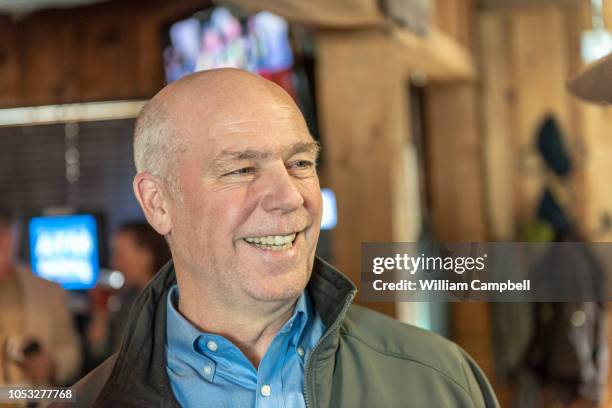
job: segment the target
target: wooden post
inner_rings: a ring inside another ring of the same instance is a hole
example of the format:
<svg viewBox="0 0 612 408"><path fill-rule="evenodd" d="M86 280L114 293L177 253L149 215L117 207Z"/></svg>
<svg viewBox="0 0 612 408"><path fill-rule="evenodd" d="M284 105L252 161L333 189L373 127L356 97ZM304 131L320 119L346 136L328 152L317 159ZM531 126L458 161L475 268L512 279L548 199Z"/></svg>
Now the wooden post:
<svg viewBox="0 0 612 408"><path fill-rule="evenodd" d="M478 110L478 98L476 85L472 83L459 84L433 85L427 88L427 124L429 188L431 199L431 214L435 239L444 242L471 242L486 241L487 237L484 174ZM464 303L453 303L451 310L451 337L470 353L489 376L493 375L492 349L489 305L485 303Z"/></svg>
<svg viewBox="0 0 612 408"><path fill-rule="evenodd" d="M384 30L374 29L351 32L321 32L317 39L318 58L317 63L318 98L323 149L327 166L325 172L338 200L338 224L334 232L334 263L359 285L361 265L361 243L411 240L409 223L420 222L406 217L413 205L418 205L418 197L407 196L408 186L404 163L406 143L409 139L407 91L404 75L396 58L396 49ZM369 303L368 306L392 316L396 315L394 303Z"/></svg>

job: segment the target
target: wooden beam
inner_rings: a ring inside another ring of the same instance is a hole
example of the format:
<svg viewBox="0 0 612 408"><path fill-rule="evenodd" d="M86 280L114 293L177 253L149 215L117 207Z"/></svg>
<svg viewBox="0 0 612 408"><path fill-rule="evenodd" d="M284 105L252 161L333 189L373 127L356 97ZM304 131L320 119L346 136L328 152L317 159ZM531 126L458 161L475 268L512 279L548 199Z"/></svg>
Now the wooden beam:
<svg viewBox="0 0 612 408"><path fill-rule="evenodd" d="M426 89L426 132L428 156L427 160L428 184L431 200L431 218L433 222L434 238L440 242L481 242L487 240L487 226L485 208L485 187L479 119L479 98L477 85L473 83L455 83L429 86ZM489 377L494 378L490 321L490 306L485 303L473 303L459 302L453 304L451 310L451 335L454 340L471 354Z"/></svg>
<svg viewBox="0 0 612 408"><path fill-rule="evenodd" d="M486 240L487 234L485 214L484 178L478 110L478 90L475 84L468 83L464 84L429 85L426 89L426 132L428 151L427 157L433 226L436 238L442 241L468 242Z"/></svg>
<svg viewBox="0 0 612 408"><path fill-rule="evenodd" d="M569 5L576 5L584 0L480 0L480 5L484 8L507 8L511 7L522 8L528 7L549 6L554 6L563 7Z"/></svg>
<svg viewBox="0 0 612 408"><path fill-rule="evenodd" d="M476 79L477 73L473 59L468 50L449 35L435 28L431 29L427 36L421 37L401 28L391 28L391 38L396 46L400 61L408 72L417 72L425 75L428 80L436 82L461 81L472 81Z"/></svg>
<svg viewBox="0 0 612 408"><path fill-rule="evenodd" d="M377 0L347 0L339 1L319 0L297 1L262 0L230 0L230 4L235 4L248 11L254 12L266 10L283 17L292 22L327 28L340 28L381 26L385 21L378 4Z"/></svg>
<svg viewBox="0 0 612 408"><path fill-rule="evenodd" d="M513 180L518 167L514 153L512 114L512 81L510 75L511 64L508 45L509 26L505 18L498 13L482 12L479 23L480 56L482 89L480 106L482 110L483 140L485 171L486 176L487 214L489 221L490 235L493 240L513 240L516 236L516 221L514 217L514 207Z"/></svg>
<svg viewBox="0 0 612 408"><path fill-rule="evenodd" d="M418 205L418 198L405 193L408 186L404 164L405 146L409 139L406 77L396 59L396 49L382 30L361 30L350 32L327 31L317 34L317 92L323 148L329 185L336 193L338 204L338 224L333 231L334 263L360 286L361 244L365 242L388 242L398 240L414 240L418 237L408 235L409 228L405 223L421 221L401 219L399 212L410 213L411 206ZM368 306L392 316L396 316L395 303L367 303Z"/></svg>
<svg viewBox="0 0 612 408"><path fill-rule="evenodd" d="M474 17L477 5L477 0L431 0L433 3L432 25L437 29L449 35L463 46L469 49L473 49L473 43Z"/></svg>
<svg viewBox="0 0 612 408"><path fill-rule="evenodd" d="M569 76L568 67L568 50L564 42L565 36L565 23L562 9L554 7L542 7L540 8L527 8L512 14L509 29L509 40L512 45L510 51L512 91L513 95L512 120L517 163L522 163L515 175L516 207L516 221L521 222L533 219L540 198L545 177L544 168L540 165L539 156L535 149L536 134L546 116L552 114L557 120L563 133L570 136L569 95L565 85Z"/></svg>

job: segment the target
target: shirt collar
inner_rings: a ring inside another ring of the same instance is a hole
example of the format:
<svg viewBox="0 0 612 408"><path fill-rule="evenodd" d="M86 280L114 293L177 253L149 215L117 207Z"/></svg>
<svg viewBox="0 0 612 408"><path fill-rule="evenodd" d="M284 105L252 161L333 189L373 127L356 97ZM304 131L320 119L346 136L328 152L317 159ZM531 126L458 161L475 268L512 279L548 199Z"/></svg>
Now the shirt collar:
<svg viewBox="0 0 612 408"><path fill-rule="evenodd" d="M222 337L214 334L202 332L190 323L178 310L179 289L175 283L170 289L167 299L167 345L171 345L175 353L189 353L194 352L202 354L207 352L201 346L203 340L207 341L209 338L222 339ZM298 343L302 335L310 317L314 312L308 298L306 291L304 290L297 301L292 315L281 329L277 335L282 334L291 333L291 339L290 343L295 347ZM221 343L230 343L227 339Z"/></svg>
<svg viewBox="0 0 612 408"><path fill-rule="evenodd" d="M178 310L178 296L179 294L178 287L175 283L170 289L167 299L167 344L171 344L174 350L179 353L188 353L193 351L197 340L201 333L190 323L186 320Z"/></svg>

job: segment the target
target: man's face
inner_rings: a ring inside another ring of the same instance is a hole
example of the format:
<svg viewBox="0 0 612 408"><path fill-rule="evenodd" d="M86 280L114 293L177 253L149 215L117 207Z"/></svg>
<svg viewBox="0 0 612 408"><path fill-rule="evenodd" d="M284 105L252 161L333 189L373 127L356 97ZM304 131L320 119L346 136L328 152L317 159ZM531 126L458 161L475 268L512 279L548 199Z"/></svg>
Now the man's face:
<svg viewBox="0 0 612 408"><path fill-rule="evenodd" d="M294 298L302 291L309 279L320 229L322 206L319 183L315 167L317 151L316 146L296 108L286 100L268 97L258 104L247 101L233 105L230 113L216 112L211 116L199 115L196 109L181 125L188 148L175 163L175 172L181 192L181 198L173 200L171 240L175 262L186 265L220 293L226 293L229 299L241 299L245 296L262 301Z"/></svg>

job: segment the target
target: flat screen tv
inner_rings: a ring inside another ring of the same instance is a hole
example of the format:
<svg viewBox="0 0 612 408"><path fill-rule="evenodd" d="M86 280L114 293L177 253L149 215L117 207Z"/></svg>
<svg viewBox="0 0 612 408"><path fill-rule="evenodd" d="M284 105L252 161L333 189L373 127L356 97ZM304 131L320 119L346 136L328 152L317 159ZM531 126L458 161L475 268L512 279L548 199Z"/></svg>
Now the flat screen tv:
<svg viewBox="0 0 612 408"><path fill-rule="evenodd" d="M186 75L198 71L224 67L241 68L258 74L274 82L283 88L296 102L303 114L309 129L315 140L322 142L319 136L317 115L315 103L316 99L315 56L316 43L315 38L309 30L304 27L293 25L281 17L266 11L250 14L236 7L212 6L196 12L177 21L172 22L163 28L163 64L167 83L175 81ZM325 166L322 158L319 162L320 169Z"/></svg>
<svg viewBox="0 0 612 408"><path fill-rule="evenodd" d="M164 50L164 65L167 83L197 71L226 67L240 68L259 74L279 84L290 94L295 97L295 92L292 81L292 71L294 59L289 36L289 25L284 19L269 12L261 12L248 16L238 16L227 8L221 7L213 7L197 13L190 17L171 24L167 31L168 43Z"/></svg>
<svg viewBox="0 0 612 408"><path fill-rule="evenodd" d="M35 217L30 219L28 229L31 268L34 274L40 277L57 283L69 290L80 290L92 288L96 285L99 271L99 256L98 235L96 218L92 215L85 214L66 215Z"/></svg>

